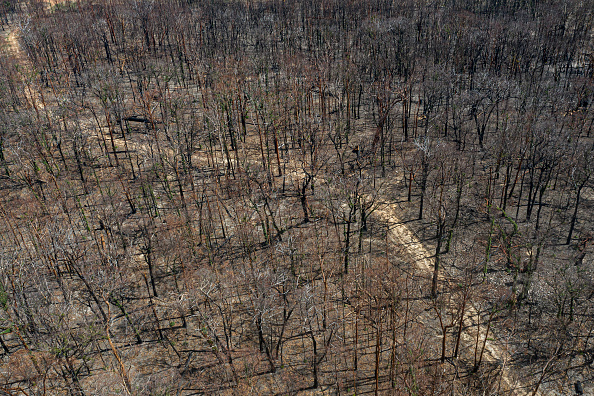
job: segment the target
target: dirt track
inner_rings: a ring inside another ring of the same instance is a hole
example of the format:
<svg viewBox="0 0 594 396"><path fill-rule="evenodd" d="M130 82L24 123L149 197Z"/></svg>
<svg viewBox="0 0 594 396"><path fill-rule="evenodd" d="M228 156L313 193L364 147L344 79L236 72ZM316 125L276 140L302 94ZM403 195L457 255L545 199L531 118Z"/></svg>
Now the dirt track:
<svg viewBox="0 0 594 396"><path fill-rule="evenodd" d="M391 203L387 203L374 212L383 220L387 222L389 231L389 240L393 243L404 247L420 271L422 276L431 277L433 272L433 265L432 255L422 244L410 229L397 217L396 210L396 204ZM494 363L501 362L502 366L500 387L502 387L505 393L518 396L541 395L538 391L535 393L531 390L532 386L528 384L521 384L510 375L509 369L506 365L510 360L510 356L503 343L496 339L493 341L488 339L494 337L490 333L485 344L485 352L483 356L486 361ZM478 311L472 304L466 308L466 313L464 319L464 331L462 335L463 338L468 344L476 342L476 333L472 334L472 329L477 328L477 323Z"/></svg>

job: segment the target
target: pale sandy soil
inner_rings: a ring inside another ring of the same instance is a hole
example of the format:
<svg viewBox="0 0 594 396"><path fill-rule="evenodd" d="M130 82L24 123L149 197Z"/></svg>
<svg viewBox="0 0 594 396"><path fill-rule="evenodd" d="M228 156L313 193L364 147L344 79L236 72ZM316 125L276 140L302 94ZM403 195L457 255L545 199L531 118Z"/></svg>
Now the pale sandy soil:
<svg viewBox="0 0 594 396"><path fill-rule="evenodd" d="M380 218L388 223L389 227L389 240L396 245L403 246L422 274L428 278L432 277L434 264L433 263L432 254L428 251L414 234L396 215L396 205L388 203L375 212ZM521 383L513 377L507 364L510 360L510 355L505 346L500 340L494 339L490 333L485 345L484 360L493 363L502 362L501 384L499 386L517 396L540 395L540 392L533 393L533 389L529 384ZM462 335L464 340L469 344L476 342L476 333L472 334L470 330L478 328L477 323L478 312L474 306L470 305L466 310L464 321L465 330ZM441 275L442 281L444 281L443 273ZM484 337L481 333L481 343Z"/></svg>
<svg viewBox="0 0 594 396"><path fill-rule="evenodd" d="M15 57L22 69L23 82L24 86L23 92L27 100L29 106L33 108L37 111L45 107L42 102L41 97L33 82L28 81L27 75L32 69L32 65L24 52L21 48L20 44L18 41L18 36L20 32L13 25L8 34L5 35L5 39L7 46L7 51Z"/></svg>

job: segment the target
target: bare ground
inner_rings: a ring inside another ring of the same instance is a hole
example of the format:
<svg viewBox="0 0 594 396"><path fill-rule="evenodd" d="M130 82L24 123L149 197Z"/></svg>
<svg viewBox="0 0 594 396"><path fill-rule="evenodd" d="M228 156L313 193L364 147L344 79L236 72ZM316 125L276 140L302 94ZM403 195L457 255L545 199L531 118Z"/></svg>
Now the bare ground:
<svg viewBox="0 0 594 396"><path fill-rule="evenodd" d="M412 231L397 217L396 204L390 203L385 203L382 208L376 210L377 215L389 224L389 238L390 242L404 247L424 277L431 278L434 264L432 259L432 255L423 245ZM510 373L511 369L506 363L510 361L511 357L504 343L497 339L491 339L488 337L485 343L485 353L483 358L488 362L501 364L501 380L503 389L510 394L521 396L531 395L535 396L540 395L540 392L529 391L530 386L519 381ZM466 310L464 321L464 327L463 338L468 344L472 344L477 338L476 330L472 333L474 329L478 329L477 320L479 316L477 309L471 304ZM440 281L447 282L442 273Z"/></svg>

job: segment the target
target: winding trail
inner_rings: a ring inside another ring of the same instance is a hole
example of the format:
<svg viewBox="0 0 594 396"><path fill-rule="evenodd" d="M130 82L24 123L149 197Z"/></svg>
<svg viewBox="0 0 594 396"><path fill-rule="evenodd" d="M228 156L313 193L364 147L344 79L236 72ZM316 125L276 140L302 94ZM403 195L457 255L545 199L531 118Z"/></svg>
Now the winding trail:
<svg viewBox="0 0 594 396"><path fill-rule="evenodd" d="M33 67L28 57L22 49L18 39L19 31L20 29L14 26L15 22L12 22L8 31L3 32L3 34L7 47L6 51L14 57L20 68L19 72L23 80L24 87L23 93L27 101L28 106L34 109L37 113L45 108L40 91L34 86L34 82L28 80L27 73L31 73Z"/></svg>
<svg viewBox="0 0 594 396"><path fill-rule="evenodd" d="M388 237L390 241L396 245L403 247L414 262L423 275L430 278L433 274L434 264L431 253L426 249L417 237L398 217L396 213L396 204L392 203L385 203L382 207L377 209L375 212L381 219L387 222L389 232ZM540 396L541 392L530 390L531 386L520 382L513 379L506 364L512 359L506 348L501 346L502 343L496 339L493 341L494 334L490 333L486 341L483 357L484 360L492 363L502 362L501 371L501 380L504 384L503 387L507 394L519 396ZM477 335L468 333L473 328L478 328L477 318L479 317L477 309L474 305L470 304L466 309L462 337L467 343L472 343L476 342ZM481 344L484 339L481 334ZM440 277L443 279L443 272Z"/></svg>

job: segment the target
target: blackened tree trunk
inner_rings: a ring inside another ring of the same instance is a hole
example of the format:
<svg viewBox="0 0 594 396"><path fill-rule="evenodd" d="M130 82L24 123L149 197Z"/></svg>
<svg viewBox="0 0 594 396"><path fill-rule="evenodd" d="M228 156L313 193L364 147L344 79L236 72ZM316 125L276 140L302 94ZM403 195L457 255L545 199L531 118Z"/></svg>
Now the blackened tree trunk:
<svg viewBox="0 0 594 396"><path fill-rule="evenodd" d="M571 241L577 219L581 195L582 190L585 185L587 181L587 179L580 183L577 188L576 201L573 214L571 219L569 232L566 241L566 245L569 245Z"/></svg>

